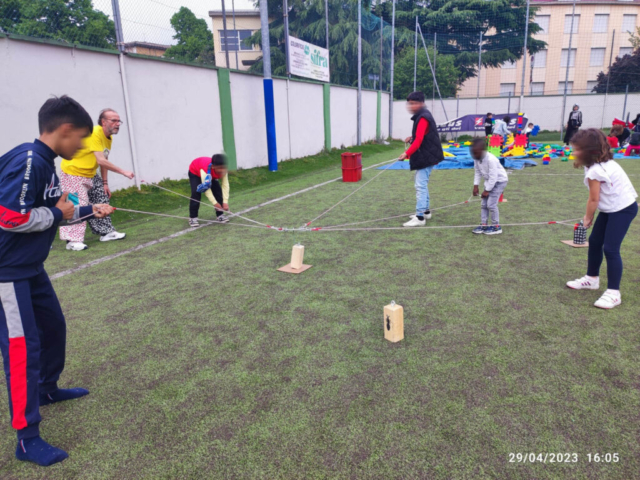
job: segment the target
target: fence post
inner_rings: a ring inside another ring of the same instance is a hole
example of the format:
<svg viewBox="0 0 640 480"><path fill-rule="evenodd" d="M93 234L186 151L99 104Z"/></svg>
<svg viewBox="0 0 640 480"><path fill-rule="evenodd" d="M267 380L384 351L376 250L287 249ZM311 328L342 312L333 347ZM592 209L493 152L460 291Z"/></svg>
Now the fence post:
<svg viewBox="0 0 640 480"><path fill-rule="evenodd" d="M380 92L382 92L383 86L382 77L383 79L383 28L384 20L383 22L382 12L380 12L380 61L379 82ZM381 2L379 2L379 5L381 5Z"/></svg>
<svg viewBox="0 0 640 480"><path fill-rule="evenodd" d="M357 67L358 79L357 102L357 146L361 145L361 140L362 134L361 130L362 126L362 55L362 43L361 28L362 20L361 16L362 10L362 0L358 0L358 63Z"/></svg>
<svg viewBox="0 0 640 480"><path fill-rule="evenodd" d="M519 112L524 114L524 98L525 80L525 76L527 57L527 51L528 29L529 18L530 4L530 0L527 0L526 16L525 21L525 32L523 52L522 80L521 83L521 92L519 106Z"/></svg>
<svg viewBox="0 0 640 480"><path fill-rule="evenodd" d="M624 120L625 115L626 111L627 102L628 96L629 85L627 83L625 91L625 96L623 110L622 119Z"/></svg>
<svg viewBox="0 0 640 480"><path fill-rule="evenodd" d="M236 37L238 37L238 42L240 42L236 27L235 3L235 2L236 1L232 0L232 9L233 27ZM238 45L235 51L236 69L239 70L239 63L238 52L240 48L240 43L238 43Z"/></svg>
<svg viewBox="0 0 640 480"><path fill-rule="evenodd" d="M414 68L413 87L413 91L417 91L417 52L418 36L418 16L416 16L415 26L414 43Z"/></svg>
<svg viewBox="0 0 640 480"><path fill-rule="evenodd" d="M393 105L394 97L393 93L394 79L394 59L395 37L395 14L396 0L392 0L392 24L391 47L390 77L390 85L389 108L389 138L393 138Z"/></svg>
<svg viewBox="0 0 640 480"><path fill-rule="evenodd" d="M437 90L442 108L446 119L448 122L448 117L437 81L435 71L432 64L426 45L423 34L419 25L418 24L418 28L422 42L427 58L432 74L433 80Z"/></svg>
<svg viewBox="0 0 640 480"><path fill-rule="evenodd" d="M223 30L225 41L225 50L226 68L229 69L230 67L229 56L228 49L229 45L227 32L226 15L225 0L221 0L222 15L223 25Z"/></svg>
<svg viewBox="0 0 640 480"><path fill-rule="evenodd" d="M479 50L478 71L477 93L476 100L476 115L478 115L479 95L480 91L481 69L482 48L483 34L484 33L480 32Z"/></svg>
<svg viewBox="0 0 640 480"><path fill-rule="evenodd" d="M271 74L270 44L269 37L269 28L268 7L267 0L260 0L260 8L261 30L263 61L263 73L264 77L263 82L265 109L265 113L267 140L269 170L273 172L278 171L276 134L275 115L273 87L273 82Z"/></svg>
<svg viewBox="0 0 640 480"><path fill-rule="evenodd" d="M116 39L117 43L117 47L120 52L124 52L124 39L123 34L121 17L119 5L119 0L112 0L112 5L113 15L115 26Z"/></svg>
<svg viewBox="0 0 640 480"><path fill-rule="evenodd" d="M508 95L508 103L507 114L509 114L511 113L510 110L511 97L511 93L509 90Z"/></svg>
<svg viewBox="0 0 640 480"><path fill-rule="evenodd" d="M434 60L433 65L434 63L434 69L437 73L436 63L437 59L437 48L436 44L437 38L437 33L434 33ZM432 113L434 109L435 95L435 82L432 86Z"/></svg>
<svg viewBox="0 0 640 480"><path fill-rule="evenodd" d="M573 28L575 16L575 12L576 0L573 0L573 4L572 11L570 31L566 70L564 89L563 101L561 113L561 122L560 141L563 137L564 127L564 118L566 106L566 98L568 85L569 69L571 62L571 48L572 44Z"/></svg>

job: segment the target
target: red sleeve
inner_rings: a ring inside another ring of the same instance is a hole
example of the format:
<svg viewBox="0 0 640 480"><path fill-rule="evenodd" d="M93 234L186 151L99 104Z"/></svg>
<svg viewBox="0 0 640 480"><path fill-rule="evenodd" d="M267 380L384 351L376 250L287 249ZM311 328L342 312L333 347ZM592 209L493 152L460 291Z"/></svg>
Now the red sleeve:
<svg viewBox="0 0 640 480"><path fill-rule="evenodd" d="M425 135L428 131L429 126L428 122L425 118L421 118L418 123L416 133L416 137L406 152L407 157L411 157L411 155L417 151L421 145Z"/></svg>

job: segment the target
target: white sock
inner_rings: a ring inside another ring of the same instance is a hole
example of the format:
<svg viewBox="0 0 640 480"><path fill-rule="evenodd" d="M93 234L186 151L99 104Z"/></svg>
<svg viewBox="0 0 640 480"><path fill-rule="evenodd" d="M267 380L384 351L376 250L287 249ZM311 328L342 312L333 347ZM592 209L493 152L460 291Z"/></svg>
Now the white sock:
<svg viewBox="0 0 640 480"><path fill-rule="evenodd" d="M586 278L596 281L600 278L598 277L594 277L586 275Z"/></svg>
<svg viewBox="0 0 640 480"><path fill-rule="evenodd" d="M608 289L604 292L618 298L621 297L621 294L619 290Z"/></svg>

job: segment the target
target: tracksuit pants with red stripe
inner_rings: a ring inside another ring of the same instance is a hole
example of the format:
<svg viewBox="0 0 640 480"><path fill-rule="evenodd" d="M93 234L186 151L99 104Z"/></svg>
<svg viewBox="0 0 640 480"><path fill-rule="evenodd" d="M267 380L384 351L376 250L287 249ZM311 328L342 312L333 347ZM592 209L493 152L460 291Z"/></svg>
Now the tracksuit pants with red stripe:
<svg viewBox="0 0 640 480"><path fill-rule="evenodd" d="M57 388L57 381L64 368L66 339L66 324L59 302L45 270L30 279L7 283L0 282L0 348L2 353L8 391L12 425L17 430L19 440L33 437L39 435L39 425L41 418L39 411L39 396L54 392Z"/></svg>

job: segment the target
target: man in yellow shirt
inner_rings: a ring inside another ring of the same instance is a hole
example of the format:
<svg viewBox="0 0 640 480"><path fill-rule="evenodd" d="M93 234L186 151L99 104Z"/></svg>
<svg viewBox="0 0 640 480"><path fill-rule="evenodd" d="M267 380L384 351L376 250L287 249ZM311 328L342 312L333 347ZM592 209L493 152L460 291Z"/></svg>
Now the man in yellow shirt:
<svg viewBox="0 0 640 480"><path fill-rule="evenodd" d="M60 181L63 192L77 193L80 206L98 203L108 204L111 194L108 184L108 171L112 171L133 179L134 173L123 169L108 161L112 143L112 136L118 133L122 122L117 112L111 109L106 109L100 112L98 123L94 128L92 135L85 140L83 147L71 160L63 159L61 165L62 172ZM84 241L86 226L86 222L81 222L73 225L60 228L60 239L67 241L67 250L79 251L88 248ZM89 223L93 233L101 236L100 241L110 241L124 238L126 234L117 232L113 226L110 217L106 217L98 219L90 219ZM101 170L101 175L97 174L98 166Z"/></svg>

